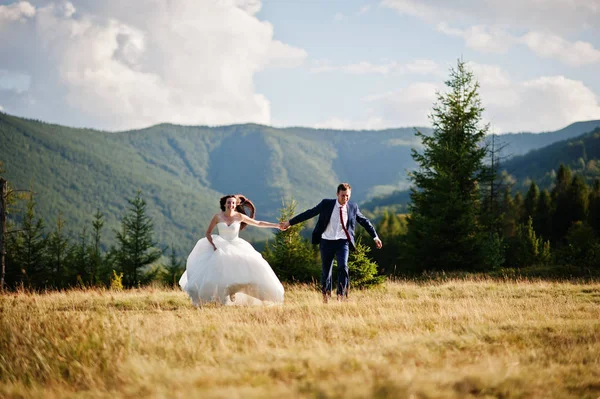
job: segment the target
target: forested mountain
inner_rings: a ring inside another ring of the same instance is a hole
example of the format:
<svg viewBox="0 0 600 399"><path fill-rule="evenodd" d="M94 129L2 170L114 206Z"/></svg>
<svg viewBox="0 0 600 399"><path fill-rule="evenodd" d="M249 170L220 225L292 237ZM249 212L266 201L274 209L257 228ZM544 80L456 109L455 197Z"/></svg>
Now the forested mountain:
<svg viewBox="0 0 600 399"><path fill-rule="evenodd" d="M498 155L502 160L499 172L510 175L509 179L514 183L513 190L522 191L527 189L532 179L542 188L549 188L554 181L556 171L561 163L570 167L573 172L583 174L589 183L595 178L600 177L600 121L578 122L556 132L534 134L530 133L509 134L497 136L496 148L503 148ZM401 189L392 193L372 198L363 204L363 210L370 215L378 215L384 210L391 210L399 212L406 212L408 203L410 199L410 191L406 189ZM534 148L539 144L541 148Z"/></svg>
<svg viewBox="0 0 600 399"><path fill-rule="evenodd" d="M140 189L148 205L148 211L154 222L157 241L163 245L175 245L179 251L188 251L198 237L202 236L210 216L218 210L218 198L225 193L242 193L254 201L258 209L257 218L271 220L277 217L283 198L295 197L301 208L313 205L318 199L335 195L335 188L340 181L350 181L355 188L353 194L356 200L365 200L371 192L390 192L405 180L404 171L412 165L410 149L414 142L412 128L377 131L341 131L298 128L279 129L251 124L220 127L188 127L163 124L140 130L114 133L85 129L77 129L24 119L0 113L0 157L6 170L5 177L14 188L27 189L32 185L36 195L38 213L51 226L61 211L69 229L78 231L91 220L97 207L106 217L105 241L110 243L129 199ZM247 229L246 238L265 239L266 230Z"/></svg>
<svg viewBox="0 0 600 399"><path fill-rule="evenodd" d="M555 182L556 173L561 163L569 167L573 173L583 175L589 184L600 177L600 128L596 128L594 131L574 138L558 142L537 150L532 151L525 155L512 158L503 164L501 169L504 170L516 180L515 189L521 191L527 190L532 179L542 188L548 188Z"/></svg>
<svg viewBox="0 0 600 399"><path fill-rule="evenodd" d="M90 222L97 207L105 216L105 244L111 244L128 200L140 190L148 205L148 212L155 224L156 240L162 245L174 245L179 253L185 253L203 233L210 216L218 210L217 199L225 193L243 193L254 201L258 209L257 218L271 220L276 219L283 199L294 197L301 209L315 204L316 199L334 196L336 184L344 180L353 185L353 199L360 202L407 187L406 172L415 166L410 154L412 147L418 147L413 128L405 128L376 131L345 131L303 128L275 128L253 124L214 127L162 124L139 130L113 133L87 129L77 129L16 117L0 112L0 158L6 170L5 177L14 188L27 189L31 184L36 194L38 213L51 227L61 211L68 227L76 233ZM590 126L600 126L600 121L578 123L556 132L541 134L524 133L503 135L501 141L508 144L505 154L515 154L541 147L567 136L573 137L590 130ZM250 239L263 240L268 233L261 229L247 229L244 234ZM418 128L428 134L428 128Z"/></svg>

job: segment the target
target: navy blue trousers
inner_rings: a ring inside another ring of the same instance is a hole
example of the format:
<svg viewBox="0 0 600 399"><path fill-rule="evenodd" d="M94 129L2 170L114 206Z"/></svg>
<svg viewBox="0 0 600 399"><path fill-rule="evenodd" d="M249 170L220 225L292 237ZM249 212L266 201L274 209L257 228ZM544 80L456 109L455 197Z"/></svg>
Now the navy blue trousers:
<svg viewBox="0 0 600 399"><path fill-rule="evenodd" d="M349 284L349 271L348 267L349 243L347 239L329 240L321 239L320 246L320 251L322 262L322 274L321 278L322 288L322 293L325 294L332 292L332 271L334 258L337 259L337 274L338 278L337 289L337 295L347 296Z"/></svg>

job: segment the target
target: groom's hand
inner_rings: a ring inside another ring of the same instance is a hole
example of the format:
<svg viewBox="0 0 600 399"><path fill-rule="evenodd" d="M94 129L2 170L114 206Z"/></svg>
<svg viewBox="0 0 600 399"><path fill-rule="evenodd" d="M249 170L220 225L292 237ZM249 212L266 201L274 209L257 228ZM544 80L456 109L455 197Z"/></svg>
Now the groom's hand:
<svg viewBox="0 0 600 399"><path fill-rule="evenodd" d="M285 231L286 230L290 227L290 223L287 221L285 222L280 222L279 227L281 231Z"/></svg>
<svg viewBox="0 0 600 399"><path fill-rule="evenodd" d="M382 247L382 242L379 238L375 238L374 240L376 244L376 247L379 249L383 248Z"/></svg>

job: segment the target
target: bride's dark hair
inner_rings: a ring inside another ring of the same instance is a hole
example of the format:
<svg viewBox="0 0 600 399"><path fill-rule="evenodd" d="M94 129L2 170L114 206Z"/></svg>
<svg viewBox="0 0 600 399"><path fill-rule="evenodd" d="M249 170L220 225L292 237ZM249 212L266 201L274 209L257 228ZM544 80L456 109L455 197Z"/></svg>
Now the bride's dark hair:
<svg viewBox="0 0 600 399"><path fill-rule="evenodd" d="M236 211L242 213L251 218L254 219L256 211L253 203L248 199L244 196L240 194L230 194L220 198L220 209L225 212L225 205L228 198L236 198L237 202ZM246 226L247 224L242 222L240 228L242 231Z"/></svg>

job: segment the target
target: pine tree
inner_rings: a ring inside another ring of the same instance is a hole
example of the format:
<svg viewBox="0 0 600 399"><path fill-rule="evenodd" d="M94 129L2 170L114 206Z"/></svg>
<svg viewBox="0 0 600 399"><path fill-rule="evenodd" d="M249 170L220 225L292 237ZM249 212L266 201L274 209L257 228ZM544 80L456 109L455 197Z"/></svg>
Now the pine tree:
<svg viewBox="0 0 600 399"><path fill-rule="evenodd" d="M98 208L94 216L94 220L92 221L91 244L89 248L90 281L92 285L96 285L102 281L108 283L110 276L110 270L104 267L103 256L101 250L102 229L104 225L104 216Z"/></svg>
<svg viewBox="0 0 600 399"><path fill-rule="evenodd" d="M22 224L22 230L14 237L14 241L11 243L12 259L21 272L16 283L23 283L25 286L33 288L44 288L48 286L50 281L51 275L47 267L47 240L43 233L45 225L41 218L36 218L35 211L36 202L32 193L26 205L26 212Z"/></svg>
<svg viewBox="0 0 600 399"><path fill-rule="evenodd" d="M552 201L549 191L545 189L540 193L537 206L535 214L533 218L533 225L536 233L546 240L550 240L552 233Z"/></svg>
<svg viewBox="0 0 600 399"><path fill-rule="evenodd" d="M279 278L284 281L309 283L320 280L319 253L308 240L302 237L300 233L305 223L300 223L290 227L284 231L276 231L273 241L268 242L263 252L263 256L271 266ZM296 211L297 202L292 198L289 202L283 204L280 213L279 221L286 221L293 217Z"/></svg>
<svg viewBox="0 0 600 399"><path fill-rule="evenodd" d="M537 206L539 202L539 189L535 181L532 181L525 197L522 222L527 222L531 218L535 216L537 210Z"/></svg>
<svg viewBox="0 0 600 399"><path fill-rule="evenodd" d="M553 242L557 242L564 238L571 224L569 193L568 192L572 177L571 169L561 164L557 173L555 186L552 190L551 195L553 205L552 228L552 238Z"/></svg>
<svg viewBox="0 0 600 399"><path fill-rule="evenodd" d="M348 263L351 288L371 288L381 284L385 281L385 276L378 276L377 264L369 258L369 252L372 250L358 240L356 242L355 250L350 252Z"/></svg>
<svg viewBox="0 0 600 399"><path fill-rule="evenodd" d="M594 231L597 236L600 237L600 180L596 179L594 182L594 184L589 196L588 215L588 222Z"/></svg>
<svg viewBox="0 0 600 399"><path fill-rule="evenodd" d="M516 234L518 222L516 218L517 213L515 209L515 204L509 188L505 188L503 193L501 205L502 219L502 236L506 238L512 237Z"/></svg>
<svg viewBox="0 0 600 399"><path fill-rule="evenodd" d="M588 187L582 175L575 175L573 178L568 190L568 197L570 205L569 207L570 219L570 223L569 227L575 222L587 220L588 204L589 198Z"/></svg>
<svg viewBox="0 0 600 399"><path fill-rule="evenodd" d="M48 257L49 267L52 272L52 285L56 288L63 288L66 284L67 253L69 242L64 233L64 222L61 211L59 213L54 231L51 232L48 238Z"/></svg>
<svg viewBox="0 0 600 399"><path fill-rule="evenodd" d="M115 256L118 267L124 274L123 281L124 285L128 287L135 287L139 286L142 279L142 268L158 260L162 255L162 251L156 248L156 243L152 240L153 230L153 225L151 220L146 214L146 203L141 197L140 191L138 191L135 198L128 201L130 205L125 215L123 216L121 230L116 232L118 245L116 249Z"/></svg>
<svg viewBox="0 0 600 399"><path fill-rule="evenodd" d="M170 248L169 264L164 265L161 275L161 279L167 286L172 287L177 286L179 279L185 271L184 265L181 259L178 258L174 249L172 245Z"/></svg>
<svg viewBox="0 0 600 399"><path fill-rule="evenodd" d="M412 154L419 167L410 177L414 185L411 191L411 214L408 220L407 252L405 260L410 264L412 269L475 270L483 268L485 239L484 230L479 222L482 210L480 185L487 185L491 175L483 162L488 151L482 143L490 126L481 126L483 108L478 93L479 86L472 73L468 71L464 62L458 61L457 68L452 70L450 79L446 83L450 91L445 94L438 94L438 101L431 116L433 131L431 137L417 131L417 136L421 139L424 149L421 154L414 150Z"/></svg>
<svg viewBox="0 0 600 399"><path fill-rule="evenodd" d="M537 264L542 264L548 261L550 254L550 244L537 236L533 227L533 220L530 216L526 223L519 224L516 236L510 239L507 252L507 264L511 267L522 267Z"/></svg>

